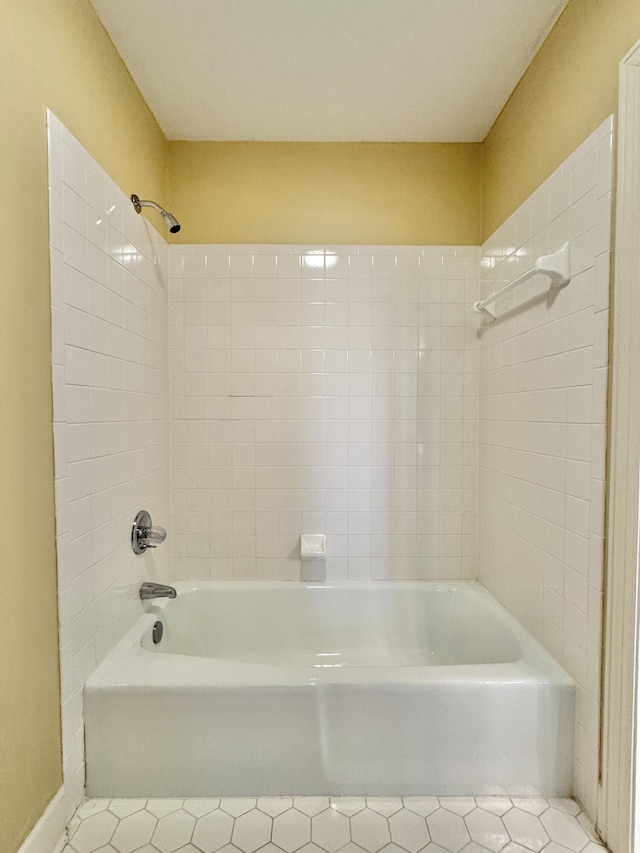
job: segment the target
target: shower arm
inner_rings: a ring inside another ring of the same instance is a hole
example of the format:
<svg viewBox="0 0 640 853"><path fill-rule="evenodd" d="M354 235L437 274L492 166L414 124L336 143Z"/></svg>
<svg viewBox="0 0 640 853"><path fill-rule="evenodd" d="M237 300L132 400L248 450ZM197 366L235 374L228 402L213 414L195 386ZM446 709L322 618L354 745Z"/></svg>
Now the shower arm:
<svg viewBox="0 0 640 853"><path fill-rule="evenodd" d="M181 228L180 224L174 216L156 203L150 200L142 200L135 194L131 194L130 199L137 213L140 214L143 207L149 207L157 211L162 217L166 225L171 233L177 233Z"/></svg>
<svg viewBox="0 0 640 853"><path fill-rule="evenodd" d="M154 209L162 215L168 213L161 206L154 202L150 200L141 200L136 194L132 194L130 198L137 213L141 213L143 207L150 207Z"/></svg>

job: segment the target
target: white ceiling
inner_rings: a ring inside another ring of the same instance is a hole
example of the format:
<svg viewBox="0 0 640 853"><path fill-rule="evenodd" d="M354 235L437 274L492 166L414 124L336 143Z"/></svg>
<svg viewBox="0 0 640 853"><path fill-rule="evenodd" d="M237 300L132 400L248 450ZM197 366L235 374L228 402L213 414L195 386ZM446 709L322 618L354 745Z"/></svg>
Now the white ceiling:
<svg viewBox="0 0 640 853"><path fill-rule="evenodd" d="M169 139L197 140L396 141L482 141L567 0L91 0L142 93Z"/></svg>

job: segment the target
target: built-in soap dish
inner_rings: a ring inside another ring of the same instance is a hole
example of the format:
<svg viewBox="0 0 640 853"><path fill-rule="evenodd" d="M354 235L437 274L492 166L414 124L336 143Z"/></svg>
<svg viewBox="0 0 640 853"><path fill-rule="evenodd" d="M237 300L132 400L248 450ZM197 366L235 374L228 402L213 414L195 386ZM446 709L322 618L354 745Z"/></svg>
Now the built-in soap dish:
<svg viewBox="0 0 640 853"><path fill-rule="evenodd" d="M302 534L300 540L300 555L302 560L326 559L326 534Z"/></svg>

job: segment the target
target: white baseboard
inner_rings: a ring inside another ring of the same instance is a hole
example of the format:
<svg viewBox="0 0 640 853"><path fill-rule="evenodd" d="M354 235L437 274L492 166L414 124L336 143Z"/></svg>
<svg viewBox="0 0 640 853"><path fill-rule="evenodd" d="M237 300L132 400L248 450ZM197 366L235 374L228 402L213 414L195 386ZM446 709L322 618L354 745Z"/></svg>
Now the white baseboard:
<svg viewBox="0 0 640 853"><path fill-rule="evenodd" d="M61 787L54 797L17 853L61 853L66 843L66 830L65 807L64 787Z"/></svg>

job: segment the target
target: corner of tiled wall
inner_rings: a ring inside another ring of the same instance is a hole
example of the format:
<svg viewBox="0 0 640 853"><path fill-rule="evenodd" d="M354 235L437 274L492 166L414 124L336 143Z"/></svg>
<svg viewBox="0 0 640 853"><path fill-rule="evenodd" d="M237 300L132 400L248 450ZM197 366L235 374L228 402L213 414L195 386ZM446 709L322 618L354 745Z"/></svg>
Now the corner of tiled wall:
<svg viewBox="0 0 640 853"><path fill-rule="evenodd" d="M131 203L59 121L48 112L52 334L56 504L64 776L68 810L71 814L84 795L84 756L81 689L89 675L143 611L137 593L141 580L168 578L168 550L136 558L129 545L131 525L138 509L148 508L157 523L169 523L169 411L167 299L168 247L160 235L133 211Z"/></svg>
<svg viewBox="0 0 640 853"><path fill-rule="evenodd" d="M482 293L486 296L531 267L536 258L570 243L571 281L565 288L550 292L547 279L537 277L498 301L499 320L489 326L479 321L480 350L479 579L562 664L577 681L576 794L592 817L596 816L597 796L604 513L612 182L612 118L607 119L482 246Z"/></svg>

